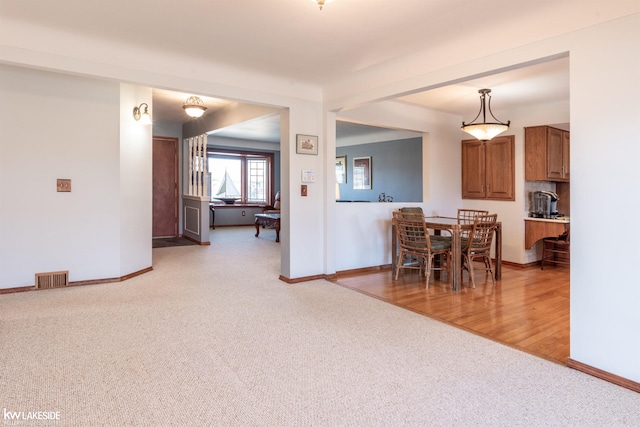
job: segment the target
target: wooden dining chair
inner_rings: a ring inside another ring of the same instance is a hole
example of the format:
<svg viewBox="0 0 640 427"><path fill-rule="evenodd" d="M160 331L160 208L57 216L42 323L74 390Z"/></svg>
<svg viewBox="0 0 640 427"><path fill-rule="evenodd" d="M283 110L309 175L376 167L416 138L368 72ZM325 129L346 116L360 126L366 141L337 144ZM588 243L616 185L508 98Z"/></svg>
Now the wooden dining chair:
<svg viewBox="0 0 640 427"><path fill-rule="evenodd" d="M400 251L396 263L396 271L394 280L397 280L400 269L418 269L422 273L423 269L426 277L426 286L428 289L431 270L445 270L449 271L451 248L451 243L437 239L433 239L426 226L424 215L417 213L394 211L393 216L399 243ZM434 257L440 254L443 258L440 266L434 266ZM416 263L406 263L407 257L412 257L419 261Z"/></svg>
<svg viewBox="0 0 640 427"><path fill-rule="evenodd" d="M497 220L497 213L490 215L477 215L474 220L473 227L470 231L468 237L463 243L462 253L463 261L463 269L467 270L471 279L472 287L475 288L474 271L473 263L476 258L482 258L485 267L485 271L491 275L492 281L495 285L495 279L492 267L490 254L493 238L495 232Z"/></svg>

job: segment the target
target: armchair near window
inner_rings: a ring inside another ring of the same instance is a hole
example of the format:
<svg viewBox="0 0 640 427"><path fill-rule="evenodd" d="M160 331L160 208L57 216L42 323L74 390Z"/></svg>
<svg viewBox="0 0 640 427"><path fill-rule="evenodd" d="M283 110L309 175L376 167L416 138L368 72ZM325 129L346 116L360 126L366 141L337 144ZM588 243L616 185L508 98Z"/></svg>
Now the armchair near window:
<svg viewBox="0 0 640 427"><path fill-rule="evenodd" d="M268 214L279 214L280 212L280 202L281 196L280 191L277 191L277 192L274 199L274 204L270 206L265 206L263 213Z"/></svg>

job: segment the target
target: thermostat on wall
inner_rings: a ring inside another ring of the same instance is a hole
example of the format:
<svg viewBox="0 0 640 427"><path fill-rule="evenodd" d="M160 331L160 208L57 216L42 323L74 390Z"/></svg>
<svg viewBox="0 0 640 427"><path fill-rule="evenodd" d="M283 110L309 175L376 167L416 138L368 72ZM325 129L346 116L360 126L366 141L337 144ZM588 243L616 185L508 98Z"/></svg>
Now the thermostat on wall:
<svg viewBox="0 0 640 427"><path fill-rule="evenodd" d="M315 175L313 171L314 170L302 170L302 182L315 182Z"/></svg>

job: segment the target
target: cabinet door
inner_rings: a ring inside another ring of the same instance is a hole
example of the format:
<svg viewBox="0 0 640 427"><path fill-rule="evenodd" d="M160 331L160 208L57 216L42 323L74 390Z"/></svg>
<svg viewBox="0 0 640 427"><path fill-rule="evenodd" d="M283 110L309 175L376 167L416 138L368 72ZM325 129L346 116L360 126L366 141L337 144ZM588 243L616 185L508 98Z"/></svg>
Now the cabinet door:
<svg viewBox="0 0 640 427"><path fill-rule="evenodd" d="M462 198L470 198L474 199L481 198L485 198L485 146L481 141L475 140L464 140L462 143Z"/></svg>
<svg viewBox="0 0 640 427"><path fill-rule="evenodd" d="M563 134L563 143L562 148L563 154L562 159L563 157L563 179L569 182L570 178L570 132L566 131Z"/></svg>
<svg viewBox="0 0 640 427"><path fill-rule="evenodd" d="M514 143L514 136L500 136L494 138L486 143L485 151L486 161L486 198L490 199L507 200L515 200L515 175L514 166L515 160Z"/></svg>
<svg viewBox="0 0 640 427"><path fill-rule="evenodd" d="M552 180L563 180L563 134L564 132L558 129L552 128L547 128L547 179Z"/></svg>

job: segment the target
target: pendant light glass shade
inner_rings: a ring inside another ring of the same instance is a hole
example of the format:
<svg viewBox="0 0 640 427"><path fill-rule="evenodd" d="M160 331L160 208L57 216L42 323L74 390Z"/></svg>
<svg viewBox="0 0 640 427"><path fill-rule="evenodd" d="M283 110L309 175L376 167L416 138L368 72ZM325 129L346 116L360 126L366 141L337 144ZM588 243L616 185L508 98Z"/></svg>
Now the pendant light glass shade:
<svg viewBox="0 0 640 427"><path fill-rule="evenodd" d="M492 89L481 89L478 91L480 94L481 104L479 113L473 120L473 121L467 124L463 121L461 130L471 135L477 139L483 141L487 141L504 132L509 129L510 121L506 123L501 122L491 113L491 97L489 94ZM496 122L486 122L486 114L488 110L490 116ZM482 114L482 122L475 122ZM487 95L489 99L488 104L486 99Z"/></svg>
<svg viewBox="0 0 640 427"><path fill-rule="evenodd" d="M509 126L505 124L482 123L484 124L467 125L462 128L463 131L473 136L477 139L482 141L486 141L490 140L496 136L508 130Z"/></svg>

